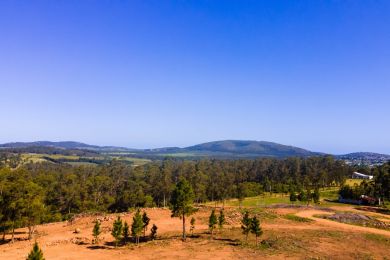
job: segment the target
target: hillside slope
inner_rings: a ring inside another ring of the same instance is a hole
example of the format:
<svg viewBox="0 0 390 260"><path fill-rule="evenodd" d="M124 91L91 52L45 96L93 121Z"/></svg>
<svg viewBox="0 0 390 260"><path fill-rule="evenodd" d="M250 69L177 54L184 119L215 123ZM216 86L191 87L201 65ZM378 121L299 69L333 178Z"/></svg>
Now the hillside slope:
<svg viewBox="0 0 390 260"><path fill-rule="evenodd" d="M262 141L232 140L226 140L222 141L217 141L200 144L184 148L182 149L186 152L219 154L229 155L246 156L258 156L281 157L300 156L304 157L309 156L319 155L319 153L312 152L301 148L279 144L271 142Z"/></svg>

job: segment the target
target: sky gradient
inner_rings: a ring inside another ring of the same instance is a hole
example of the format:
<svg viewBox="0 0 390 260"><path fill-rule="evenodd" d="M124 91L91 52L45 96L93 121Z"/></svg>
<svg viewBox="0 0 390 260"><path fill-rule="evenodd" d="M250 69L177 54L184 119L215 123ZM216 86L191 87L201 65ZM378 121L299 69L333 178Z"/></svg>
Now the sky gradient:
<svg viewBox="0 0 390 260"><path fill-rule="evenodd" d="M201 1L146 1L87 1L8 1L0 1L0 109L1 113L0 142L50 140L71 140L100 145L117 145L138 148L150 148L166 146L186 146L208 141L228 139L262 140L297 146L315 151L334 153L365 151L390 153L390 1L338 1L248 1Z"/></svg>

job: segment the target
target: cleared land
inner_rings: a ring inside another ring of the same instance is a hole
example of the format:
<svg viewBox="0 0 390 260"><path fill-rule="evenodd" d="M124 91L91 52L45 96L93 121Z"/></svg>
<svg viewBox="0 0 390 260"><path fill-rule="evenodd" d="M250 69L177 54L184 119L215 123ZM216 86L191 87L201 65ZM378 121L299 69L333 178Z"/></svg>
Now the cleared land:
<svg viewBox="0 0 390 260"><path fill-rule="evenodd" d="M318 214L332 214L347 211L366 215L386 220L389 215L376 212L372 212L368 209L345 205L324 207L282 204L265 207L247 207L251 214L260 217L264 233L259 246L255 247L255 238L251 234L246 244L240 228L240 220L243 209L233 206L226 206L225 210L227 225L223 230L218 230L213 240L207 231L207 222L212 206L202 206L195 215L196 221L194 236L190 236L186 242L180 241L181 227L181 220L177 218L171 218L171 212L167 209L150 208L146 210L151 219L150 226L155 223L158 227L158 240L141 243L139 247L132 244L115 248L110 234L113 221L118 215L128 222L132 222L132 213L85 216L76 217L72 222L62 222L43 225L38 226L36 238L42 248L46 259L178 259L283 259L287 258L292 259L385 259L390 256L390 231L341 223L330 220L314 217ZM13 244L7 243L0 246L0 259L25 259L34 242L26 240L26 229L18 229L17 234L17 241ZM101 219L103 231L99 245L92 244L92 228L96 219ZM80 233L74 233L75 229L79 229Z"/></svg>
<svg viewBox="0 0 390 260"><path fill-rule="evenodd" d="M23 153L21 157L22 157L22 163L24 164L32 162L33 163L45 162L54 163L58 161L76 166L94 166L101 163L106 163L114 159L125 163L129 163L135 166L143 165L147 163L151 162L151 160L147 159L131 157L131 153L124 153L120 157L118 154L114 155L106 154L103 156L86 157L74 155L50 154Z"/></svg>
<svg viewBox="0 0 390 260"><path fill-rule="evenodd" d="M361 179L347 179L345 183L347 185L352 186L356 184L356 185L360 185L360 183L361 183L365 180Z"/></svg>

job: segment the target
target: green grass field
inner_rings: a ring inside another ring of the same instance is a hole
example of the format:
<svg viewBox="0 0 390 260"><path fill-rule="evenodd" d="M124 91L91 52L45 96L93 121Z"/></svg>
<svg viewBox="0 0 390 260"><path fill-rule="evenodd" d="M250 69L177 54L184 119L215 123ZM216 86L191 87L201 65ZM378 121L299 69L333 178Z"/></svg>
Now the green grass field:
<svg viewBox="0 0 390 260"><path fill-rule="evenodd" d="M359 184L363 182L363 180L361 179L347 179L345 183L346 185L353 186L356 184L357 185L361 185Z"/></svg>
<svg viewBox="0 0 390 260"><path fill-rule="evenodd" d="M299 222L303 222L307 223L314 222L314 220L311 220L313 219L303 217L297 216L293 214L286 214L288 215L284 215L284 218L292 221Z"/></svg>
<svg viewBox="0 0 390 260"><path fill-rule="evenodd" d="M143 165L150 162L152 161L148 159L137 158L129 157L112 157L112 159L116 159L120 161L130 162L133 163L134 167L135 166Z"/></svg>
<svg viewBox="0 0 390 260"><path fill-rule="evenodd" d="M51 155L47 154L41 154L25 153L27 154L22 154L22 159L28 161L28 162L32 160L34 162L37 160L45 160L44 157L46 157L57 160L60 159L77 160L81 157L78 156L68 155L55 154Z"/></svg>
<svg viewBox="0 0 390 260"><path fill-rule="evenodd" d="M75 166L86 165L92 166L93 165L97 165L97 163L91 162L84 162L82 161L78 162L77 160L83 159L99 161L102 161L114 159L128 163L132 163L135 166L141 166L152 161L148 159L137 158L124 156L107 156L103 156L87 157L83 157L72 155L66 155L56 154L52 155L48 154L42 154L26 153L22 155L23 164L31 162L35 163L44 162L49 162L51 161L44 158L50 158L54 160L61 160L67 163Z"/></svg>
<svg viewBox="0 0 390 260"><path fill-rule="evenodd" d="M256 207L267 206L273 204L279 204L290 203L289 196L282 196L278 194L272 194L274 195L266 194L263 196L259 196L246 198L242 201L241 206L246 207ZM239 206L239 201L236 199L231 199L233 200L229 200L224 203L228 206Z"/></svg>
<svg viewBox="0 0 390 260"><path fill-rule="evenodd" d="M267 192L262 195L254 197L247 197L242 201L241 206L246 207L261 207L268 206L274 204L290 204L289 194L281 194L275 193L271 194ZM324 201L324 199L331 200L337 200L338 196L338 192L339 188L337 187L331 187L333 188L320 189L320 206L345 205L341 204L332 202ZM230 199L225 202L225 205L238 207L240 202L236 199ZM297 201L293 204L300 205L305 205L308 203L304 202ZM313 205L313 201L309 204ZM210 202L211 205L215 202Z"/></svg>

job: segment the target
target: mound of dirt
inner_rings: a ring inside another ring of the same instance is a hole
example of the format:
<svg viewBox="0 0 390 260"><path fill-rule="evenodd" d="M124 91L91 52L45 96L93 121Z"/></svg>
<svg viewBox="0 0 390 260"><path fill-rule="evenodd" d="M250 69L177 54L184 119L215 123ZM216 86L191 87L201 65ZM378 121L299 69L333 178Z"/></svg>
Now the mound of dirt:
<svg viewBox="0 0 390 260"><path fill-rule="evenodd" d="M90 239L89 239L85 237L77 237L73 238L69 241L74 244L81 245L89 244L91 242Z"/></svg>
<svg viewBox="0 0 390 260"><path fill-rule="evenodd" d="M327 216L323 216L323 218L332 220L343 223L355 224L369 227L373 227L383 229L390 229L390 224L380 221L373 217L361 214L351 213L338 213L331 215Z"/></svg>
<svg viewBox="0 0 390 260"><path fill-rule="evenodd" d="M229 211L225 218L226 224L234 226L235 225L237 225L241 223L242 215L240 212L236 211L231 211L230 213Z"/></svg>

